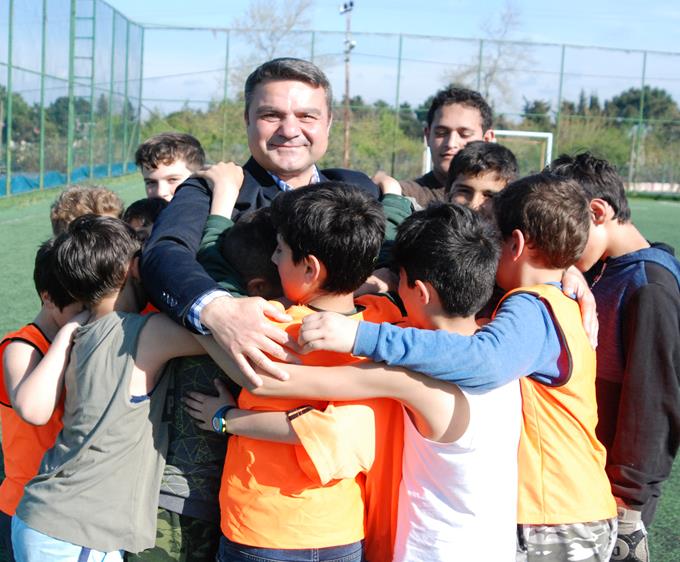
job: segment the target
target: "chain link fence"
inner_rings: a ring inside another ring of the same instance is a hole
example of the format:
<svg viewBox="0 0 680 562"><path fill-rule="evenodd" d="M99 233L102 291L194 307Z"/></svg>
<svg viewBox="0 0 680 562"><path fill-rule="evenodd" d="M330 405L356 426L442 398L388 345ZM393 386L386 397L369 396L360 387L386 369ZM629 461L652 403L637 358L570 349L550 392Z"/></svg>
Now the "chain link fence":
<svg viewBox="0 0 680 562"><path fill-rule="evenodd" d="M0 90L0 121L2 128L0 151L0 193L7 195L125 173L132 169L131 157L139 141L144 30L101 0L0 0Z"/></svg>
<svg viewBox="0 0 680 562"><path fill-rule="evenodd" d="M0 37L9 37L0 43L0 117L4 160L0 167L0 188L7 194L120 173L132 168L132 155L139 139L170 128L197 135L212 160L246 161L248 153L243 122L242 87L246 76L256 65L275 56L296 56L312 60L328 74L334 90L334 123L328 152L321 165L329 167L342 165L345 32L279 30L275 28L239 30L172 27L133 23L101 0L0 0ZM554 133L554 154L589 149L615 163L632 190L680 191L680 54L569 45L354 32L350 68L351 166L370 173L383 168L399 178L414 177L422 171L424 146L422 132L428 98L443 86L453 82L479 90L494 107L495 128ZM518 154L523 173L539 169L544 148L534 141L503 139Z"/></svg>

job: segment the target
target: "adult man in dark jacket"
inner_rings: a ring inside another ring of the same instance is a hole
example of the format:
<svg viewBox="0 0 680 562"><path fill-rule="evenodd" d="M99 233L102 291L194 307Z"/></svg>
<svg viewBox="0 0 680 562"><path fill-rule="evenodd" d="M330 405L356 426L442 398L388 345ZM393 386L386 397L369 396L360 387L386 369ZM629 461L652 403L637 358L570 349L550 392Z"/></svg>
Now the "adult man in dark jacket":
<svg viewBox="0 0 680 562"><path fill-rule="evenodd" d="M211 190L209 183L198 177L189 177L176 191L172 202L161 214L145 247L142 264L142 278L152 301L165 313L195 332L210 333L232 355L243 372L253 380L255 375L249 360L275 375L282 376L282 368L267 358L263 351L283 361L290 358L281 345L289 340L287 334L270 323L267 318L284 321L288 318L261 298L233 298L216 283L195 260L210 206ZM331 122L331 88L326 76L313 64L297 59L274 59L258 67L247 79L245 87L245 120L251 157L243 167L244 178L233 215L235 219L245 212L267 206L282 191L326 180L340 180L358 185L377 198L379 189L364 174L347 170L318 170L315 163L326 153ZM199 430L180 402L188 391L210 393L219 370L209 359L186 359L171 362L166 373L171 379L166 406L166 418L169 422L170 441L159 503L157 546L131 559L137 562L150 560L201 561L213 560L220 535L218 493L226 443L224 436Z"/></svg>

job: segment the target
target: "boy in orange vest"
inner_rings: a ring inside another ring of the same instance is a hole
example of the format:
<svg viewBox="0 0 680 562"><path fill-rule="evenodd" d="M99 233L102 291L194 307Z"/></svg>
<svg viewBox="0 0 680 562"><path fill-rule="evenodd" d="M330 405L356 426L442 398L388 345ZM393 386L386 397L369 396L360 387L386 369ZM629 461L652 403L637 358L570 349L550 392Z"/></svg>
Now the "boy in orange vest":
<svg viewBox="0 0 680 562"><path fill-rule="evenodd" d="M513 182L495 198L495 208L503 242L496 282L510 292L500 304L491 323L471 337L440 331L404 329L386 324L359 323L325 312L305 319L299 339L306 349L350 352L414 370L453 383L473 392L498 387L509 380L520 378L523 403L523 425L519 449L518 532L518 560L562 561L566 560L609 561L616 536L616 507L604 469L605 451L595 435L597 412L595 396L595 354L582 327L578 304L561 292L560 283L564 269L576 263L583 251L588 237L589 221L588 203L575 182L542 173ZM289 366L288 370L292 378L301 367ZM344 372L352 367L334 368Z"/></svg>
<svg viewBox="0 0 680 562"><path fill-rule="evenodd" d="M365 527L370 560L390 560L401 464L402 416L398 403L381 399L337 406L324 401L260 398L244 390L239 397L239 408L269 413L273 424L284 429L275 437L255 422L249 413L221 408L214 414L213 428L234 434L228 447L220 495L223 534L218 560L232 561L267 555L282 560L297 560L303 553L321 560L362 560ZM282 193L272 202L271 211L279 242L272 259L277 264L285 297L294 304L286 311L294 320L283 328L296 338L302 319L318 309L339 311L356 318L377 321L398 321L403 312L386 295L354 298L353 293L372 271L385 235L385 217L379 204L348 184L327 182ZM321 353L300 357L306 365L333 365L357 362L359 358L337 354ZM188 402L194 411L216 411L202 405L207 402L222 406L224 400L194 393ZM334 436L345 423L366 428L363 434ZM347 473L346 465L361 464L367 474ZM356 451L370 451L363 457L345 457L356 443ZM327 439L318 439L320 423L328 430ZM216 188L212 208L213 215L221 190ZM347 448L335 447L338 442L348 443ZM206 427L204 414L196 414ZM325 453L325 464L318 464ZM269 437L279 442L263 441Z"/></svg>
<svg viewBox="0 0 680 562"><path fill-rule="evenodd" d="M53 240L49 240L40 246L36 255L34 270L34 283L42 304L40 311L31 323L5 336L0 343L2 381L0 381L0 418L2 425L2 449L4 461L5 478L0 486L0 540L11 561L14 561L11 543L11 519L23 494L25 484L38 473L39 464L45 451L53 445L62 425L63 404L59 404L51 418L45 425L37 426L25 422L15 413L9 398L28 373L40 362L60 328L82 309L82 304L74 300L57 280L52 263Z"/></svg>

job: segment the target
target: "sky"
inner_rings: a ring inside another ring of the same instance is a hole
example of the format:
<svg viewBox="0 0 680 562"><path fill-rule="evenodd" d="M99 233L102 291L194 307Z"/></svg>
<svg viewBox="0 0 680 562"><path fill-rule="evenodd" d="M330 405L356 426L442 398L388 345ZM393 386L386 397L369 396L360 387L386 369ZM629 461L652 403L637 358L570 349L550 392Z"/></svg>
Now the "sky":
<svg viewBox="0 0 680 562"><path fill-rule="evenodd" d="M522 0L509 3L519 14L519 25L511 38L532 41L581 44L623 48L680 52L677 32L680 27L680 3L670 0L649 0L643 3L638 0L572 0L568 2L556 2L548 0ZM479 37L486 23L493 21L508 3L504 0L430 0L419 2L400 0L355 0L352 16L352 29L364 32L406 33L460 37ZM111 5L133 20L143 23L229 27L235 17L241 16L249 4L247 0L107 0ZM311 9L311 28L321 30L344 31L346 21L339 14L340 0L314 0Z"/></svg>
<svg viewBox="0 0 680 562"><path fill-rule="evenodd" d="M680 44L677 33L680 28L680 3L669 0L620 0L555 2L548 0L428 0L417 2L402 0L355 0L350 22L356 46L352 54L352 95L360 95L367 101L422 103L429 95L469 69L479 57L479 42L417 38L413 35L478 39L489 37L489 29L499 26L500 16L510 5L516 21L505 38L520 41L630 49L626 52L573 48L566 51L563 98L575 100L582 90L603 100L631 87L640 87L643 64L642 50L679 53L675 56L650 54L645 67L646 83L666 89L680 101ZM156 107L167 111L179 107L187 98L199 106L220 97L224 87L224 34L149 30L145 31L144 92L147 108ZM515 69L506 78L507 91L490 94L496 110L511 115L519 114L525 99L545 99L557 107L561 48L545 46L538 48L517 48L506 53L504 64ZM245 13L250 0L109 0L109 4L134 21L145 24L228 28ZM346 18L339 14L339 0L311 0L308 29L316 30L314 47L315 59L329 75L336 93L344 87L343 43ZM232 37L229 58L231 79L228 85L230 96L239 88L240 76L232 77L239 65L251 69L244 55L251 46ZM302 48L289 54L309 58L309 40ZM403 41L402 66L398 58L400 33L409 35ZM476 72L467 73L468 86L476 87ZM485 56L492 52L487 43Z"/></svg>

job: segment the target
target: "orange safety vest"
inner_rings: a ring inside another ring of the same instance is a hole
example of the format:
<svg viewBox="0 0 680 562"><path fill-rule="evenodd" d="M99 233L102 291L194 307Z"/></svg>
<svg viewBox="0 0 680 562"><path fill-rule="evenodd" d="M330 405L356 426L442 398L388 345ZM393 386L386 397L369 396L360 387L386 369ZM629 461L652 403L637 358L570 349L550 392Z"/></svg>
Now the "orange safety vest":
<svg viewBox="0 0 680 562"><path fill-rule="evenodd" d="M22 420L12 408L4 380L4 362L0 362L0 371L2 375L0 387L0 419L2 426L2 450L4 458L5 478L0 487L0 511L13 516L23 495L24 487L28 481L37 475L42 458L45 452L54 445L56 438L62 427L63 403L62 399L48 422L42 426L34 426ZM45 354L51 343L36 324L28 324L22 328L5 336L0 343L0 357L7 347L11 342L22 341L34 347L41 355Z"/></svg>
<svg viewBox="0 0 680 562"><path fill-rule="evenodd" d="M552 385L540 383L530 375L520 378L523 418L518 455L519 482L518 495L518 523L542 525L565 524L598 521L616 516L616 506L605 470L606 451L596 437L597 409L595 390L596 356L583 329L580 311L577 303L566 296L554 285L542 284L510 291L503 300L516 293L526 293L536 296L547 306L561 339L563 354L559 361L567 367L564 378Z"/></svg>
<svg viewBox="0 0 680 562"><path fill-rule="evenodd" d="M351 404L364 404L373 410L377 444L373 464L367 471L352 478L340 478L323 484L309 467L313 465L302 446L270 442L232 435L228 446L220 491L221 525L223 533L232 541L252 546L287 549L317 548L354 543L367 537L366 550L377 561L390 561L395 532L403 441L403 420L400 403L387 399L375 399ZM243 389L239 398L239 408L266 411L290 411L308 405L324 411L329 403L324 401L260 398ZM402 319L401 311L386 297L367 296L357 299L356 303L366 308L353 317L358 320L395 322ZM363 359L346 354L318 351L299 357L308 365L337 365L354 363ZM292 306L286 312L293 317L293 323L281 325L292 337L297 338L302 318L316 311L304 306ZM373 432L366 431L366 438L373 438ZM360 439L362 435L353 435L351 439Z"/></svg>

